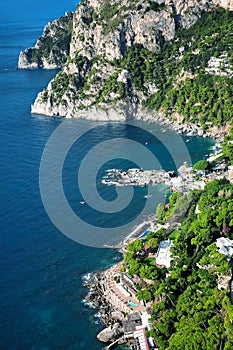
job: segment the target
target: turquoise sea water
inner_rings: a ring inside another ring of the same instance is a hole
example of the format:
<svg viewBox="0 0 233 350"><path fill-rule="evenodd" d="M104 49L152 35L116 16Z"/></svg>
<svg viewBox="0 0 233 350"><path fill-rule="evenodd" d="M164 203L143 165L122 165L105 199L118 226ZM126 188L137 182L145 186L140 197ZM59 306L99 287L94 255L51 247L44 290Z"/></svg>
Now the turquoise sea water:
<svg viewBox="0 0 233 350"><path fill-rule="evenodd" d="M0 292L0 350L6 350L85 349L100 350L103 346L96 340L96 334L102 327L95 315L96 311L85 306L82 301L87 291L82 286L83 276L90 271L106 268L121 258L116 250L91 248L72 241L58 231L48 218L41 200L39 186L39 170L40 162L45 145L52 133L60 124L62 120L43 117L31 117L30 112L30 105L38 93L54 75L57 71L16 71L18 55L21 50L35 43L36 39L41 33L42 27L51 19L75 8L75 4L72 0L65 3L59 1L41 2L35 4L24 0L20 2L1 2L0 27L0 85L1 91L0 128L1 156L0 179L1 200L0 213L1 277ZM126 125L109 123L100 129L96 128L93 136L82 140L81 154L74 149L68 158L64 174L64 183L66 194L74 210L82 211L82 216L88 219L93 215L91 209L86 206L77 206L80 200L77 188L76 169L73 162L76 154L78 160L89 147L101 141L110 132L117 137L122 134L132 136L132 130ZM198 138L191 138L187 145L193 161L201 159L208 151L213 142ZM137 203L125 213L126 218L137 216L137 212L144 195L144 189L137 189ZM170 164L159 144L151 143L150 147L157 155L163 165L169 169ZM101 186L102 195L109 200L115 196L113 189ZM148 214L155 209L156 203L162 196L158 190L158 196L151 199ZM68 121L69 127L82 126L86 122ZM96 219L98 224L109 224L107 216ZM119 161L119 165L126 167L131 165L126 161ZM180 162L185 161L183 153L177 155ZM114 217L112 224L117 225L118 217ZM153 129L159 126L149 126ZM135 124L142 127L142 123Z"/></svg>

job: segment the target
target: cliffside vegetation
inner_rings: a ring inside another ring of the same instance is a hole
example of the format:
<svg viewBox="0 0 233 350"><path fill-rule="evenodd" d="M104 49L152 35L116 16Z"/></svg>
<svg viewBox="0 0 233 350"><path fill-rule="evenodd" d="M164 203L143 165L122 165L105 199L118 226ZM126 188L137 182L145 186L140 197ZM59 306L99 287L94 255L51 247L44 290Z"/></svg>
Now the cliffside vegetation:
<svg viewBox="0 0 233 350"><path fill-rule="evenodd" d="M61 115L77 116L80 109L90 110L93 105L105 109L130 103L135 106L134 110L154 114L161 110L165 117L196 123L206 129L231 123L233 106L233 12L216 6L211 2L188 2L182 7L179 1L174 0L170 3L159 3L152 1L114 1L104 0L97 2L90 0L82 0L77 8L72 20L69 16L59 19L68 23L53 31L53 21L39 40L36 48L28 49L27 54L29 63L33 61L41 62L42 57L63 65L62 71L52 82L51 86L40 95L36 101L40 111L51 111L51 115ZM88 61L87 69L82 70L83 60ZM58 52L62 53L60 58Z"/></svg>
<svg viewBox="0 0 233 350"><path fill-rule="evenodd" d="M232 114L233 100L232 75L233 71L226 76L219 76L218 74L226 72L224 65L220 63L220 71L216 74L210 74L205 70L211 57L219 58L224 52L227 56L229 71L233 68L232 64L233 56L233 39L232 35L233 23L233 13L219 8L203 14L200 20L187 30L179 29L173 42L165 43L162 48L160 58L163 64L165 73L164 78L158 81L163 83L158 92L151 96L145 101L145 105L156 109L163 108L168 115L175 111L184 116L184 121L200 122L205 128L210 123L220 126L231 120Z"/></svg>
<svg viewBox="0 0 233 350"><path fill-rule="evenodd" d="M72 33L73 19L73 13L67 13L66 15L59 18L49 23L45 28L43 34L37 41L35 47L28 48L26 51L21 53L22 57L21 60L21 64L19 61L19 68L28 68L26 67L41 68L45 67L47 68L46 64L55 66L60 67L65 64L69 55L71 38Z"/></svg>
<svg viewBox="0 0 233 350"><path fill-rule="evenodd" d="M233 69L232 63L233 59L233 16L231 12L219 8L203 14L201 19L189 29L179 29L173 41L165 42L161 36L162 45L159 52L155 53L145 48L140 44L136 44L126 49L122 59L116 59L109 61L103 57L94 59L95 63L100 59L103 65L111 65L115 71L105 79L95 70L90 70L85 77L87 85L94 85L98 82L96 90L97 94L93 93L92 104L113 102L127 98L134 98L150 109L163 110L168 117L176 112L183 116L185 122L199 123L205 129L212 125L224 125L231 121L233 106L233 82L232 73L225 76L209 73L205 70L211 57L218 57L227 52L228 69ZM128 82L118 82L118 75L123 69L130 73ZM156 92L151 94L147 85L153 85ZM78 97L84 98L83 89ZM224 75L224 66L220 68ZM113 93L115 98L110 98Z"/></svg>
<svg viewBox="0 0 233 350"><path fill-rule="evenodd" d="M233 128L231 128L229 134L224 139L224 141L222 145L223 151L223 155L228 159L229 163L229 165L233 165Z"/></svg>
<svg viewBox="0 0 233 350"><path fill-rule="evenodd" d="M216 239L223 236L233 239L233 186L224 180L215 180L205 186L205 191L194 191L189 194L189 208L180 226L171 232L161 229L154 233L149 233L146 238L132 243L128 246L128 252L125 256L125 262L129 274L138 276L142 281L137 283L138 298L148 302L153 301L152 328L149 333L155 340L159 349L175 350L186 349L206 349L219 350L221 343L224 350L233 349L233 306L230 300L229 286L224 289L218 289L218 284L221 279L229 276L228 282L232 272L232 260L217 251L216 246ZM149 258L136 253L146 246L151 251L157 251L158 245L161 239L165 239L169 237L174 241L171 250L173 258L170 268L166 269L155 265L154 258ZM184 196L175 192L170 198L170 205L161 215L160 220L165 221L174 217L184 204Z"/></svg>

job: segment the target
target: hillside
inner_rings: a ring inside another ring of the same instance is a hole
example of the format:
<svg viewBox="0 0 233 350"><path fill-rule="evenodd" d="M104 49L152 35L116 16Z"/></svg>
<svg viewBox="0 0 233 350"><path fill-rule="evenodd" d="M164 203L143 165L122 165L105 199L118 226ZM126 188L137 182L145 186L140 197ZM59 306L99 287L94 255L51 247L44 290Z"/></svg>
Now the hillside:
<svg viewBox="0 0 233 350"><path fill-rule="evenodd" d="M179 193L175 193L170 197L169 210L165 206L163 214L159 218L161 223L176 216L185 209L186 211L185 217L175 230L171 231L161 228L155 232L150 232L145 239L136 240L128 245L128 250L124 258L125 264L122 270L131 276L137 290L137 299L146 301L148 307L153 309L151 319L151 328L148 333L154 338L157 348L167 350L202 350L207 349L217 350L221 349L228 350L233 349L233 332L232 319L233 315L232 272L232 248L221 247L221 242L230 242L233 247L233 214L232 185L224 180L214 180L206 185L204 191L193 191L186 197ZM168 268L155 262L154 254L158 249L160 241L165 239L171 239L171 263Z"/></svg>
<svg viewBox="0 0 233 350"><path fill-rule="evenodd" d="M232 42L233 24L232 1L178 1L134 1L84 0L78 5L74 14L70 15L63 32L51 22L43 34L43 46L36 44L36 49L30 48L20 55L19 68L48 67L37 63L49 58L52 66L63 67L45 90L40 93L32 107L32 113L46 114L52 116L81 117L99 120L124 120L145 115L157 116L158 112L165 118L172 118L181 122L193 122L201 125L205 129L230 123L232 107L232 79L233 67ZM57 49L60 41L66 45L62 57ZM56 38L53 46L51 37Z"/></svg>

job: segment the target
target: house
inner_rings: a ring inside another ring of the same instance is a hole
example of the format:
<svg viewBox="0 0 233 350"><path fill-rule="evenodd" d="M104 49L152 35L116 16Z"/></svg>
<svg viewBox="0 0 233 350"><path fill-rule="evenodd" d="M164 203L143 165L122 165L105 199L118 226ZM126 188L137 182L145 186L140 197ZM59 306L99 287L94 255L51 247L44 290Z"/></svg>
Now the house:
<svg viewBox="0 0 233 350"><path fill-rule="evenodd" d="M233 254L233 241L228 238L222 237L221 237L216 240L216 245L219 253L226 255L229 259Z"/></svg>
<svg viewBox="0 0 233 350"><path fill-rule="evenodd" d="M195 210L195 214L200 214L201 212L199 209L198 205L197 203Z"/></svg>
<svg viewBox="0 0 233 350"><path fill-rule="evenodd" d="M169 239L160 242L156 257L156 264L159 265L164 266L168 268L170 267L171 260L172 260L170 252L170 248L172 244L172 241Z"/></svg>
<svg viewBox="0 0 233 350"><path fill-rule="evenodd" d="M146 328L142 326L137 326L135 331L134 332L134 342L132 345L132 349L135 350L149 350L148 339L147 341L146 332Z"/></svg>
<svg viewBox="0 0 233 350"><path fill-rule="evenodd" d="M137 300L137 296L136 298L137 291L135 287L135 284L132 277L131 277L125 273L121 273L120 276L120 283L123 288L128 292L131 297Z"/></svg>
<svg viewBox="0 0 233 350"><path fill-rule="evenodd" d="M232 182L233 184L233 166L228 166L228 178L231 184Z"/></svg>
<svg viewBox="0 0 233 350"><path fill-rule="evenodd" d="M219 278L218 283L218 290L225 290L229 289L230 285L230 281L232 277L230 276L223 276Z"/></svg>
<svg viewBox="0 0 233 350"><path fill-rule="evenodd" d="M138 311L133 313L129 314L126 320L122 322L124 334L125 339L126 338L133 338L134 336L134 331L136 331L136 327L138 326L142 326L142 322L141 317Z"/></svg>
<svg viewBox="0 0 233 350"><path fill-rule="evenodd" d="M124 338L127 339L134 339L133 343L131 343L131 349L136 350L145 350L154 349L154 342L152 338L146 336L146 332L150 329L148 321L150 316L146 313L144 313L140 314L139 312L135 312L128 315L126 320L122 322L124 334Z"/></svg>

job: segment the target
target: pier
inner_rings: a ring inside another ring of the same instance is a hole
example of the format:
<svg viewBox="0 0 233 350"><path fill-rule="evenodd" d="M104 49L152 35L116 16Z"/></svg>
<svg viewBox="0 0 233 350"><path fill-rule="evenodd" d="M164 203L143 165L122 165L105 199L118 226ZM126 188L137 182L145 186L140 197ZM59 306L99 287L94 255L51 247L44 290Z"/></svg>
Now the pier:
<svg viewBox="0 0 233 350"><path fill-rule="evenodd" d="M126 342L124 338L125 337L121 337L119 338L106 347L105 346L105 350L108 350L112 348L120 342L121 342L121 344L125 342Z"/></svg>
<svg viewBox="0 0 233 350"><path fill-rule="evenodd" d="M170 186L170 179L175 176L173 171L168 172L164 170L145 170L134 168L126 171L121 170L117 169L111 169L107 170L106 175L102 178L102 183L109 185L123 186L130 185L144 187L144 186L153 185L164 184Z"/></svg>

